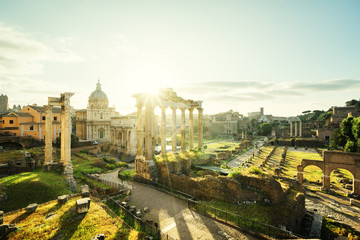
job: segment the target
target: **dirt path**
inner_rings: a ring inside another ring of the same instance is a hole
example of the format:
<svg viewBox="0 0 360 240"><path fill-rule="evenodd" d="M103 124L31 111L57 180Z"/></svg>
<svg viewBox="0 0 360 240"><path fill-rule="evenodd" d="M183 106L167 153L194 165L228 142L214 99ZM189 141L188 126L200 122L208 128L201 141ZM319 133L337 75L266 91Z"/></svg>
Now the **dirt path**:
<svg viewBox="0 0 360 240"><path fill-rule="evenodd" d="M199 214L187 208L187 203L170 195L145 185L132 182L128 182L130 188L132 189L129 204L141 209L145 207L149 207L150 211L144 215L144 219L153 221L159 224L160 230L165 233L176 239L192 240L190 239L209 240L242 239L259 239L250 235L242 233L226 225L220 223L212 219ZM101 178L114 181L120 181L117 177L117 172L110 173L101 175Z"/></svg>

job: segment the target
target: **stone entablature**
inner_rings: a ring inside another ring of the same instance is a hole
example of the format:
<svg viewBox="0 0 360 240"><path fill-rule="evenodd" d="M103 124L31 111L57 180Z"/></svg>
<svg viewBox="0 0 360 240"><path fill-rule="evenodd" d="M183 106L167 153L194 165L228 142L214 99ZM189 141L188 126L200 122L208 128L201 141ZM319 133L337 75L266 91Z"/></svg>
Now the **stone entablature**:
<svg viewBox="0 0 360 240"><path fill-rule="evenodd" d="M360 195L360 153L352 153L332 151L323 151L323 161L303 159L301 163L297 168L298 172L297 173L297 177L300 183L304 182L303 181L303 172L306 167L310 165L314 165L319 167L323 173L322 180L324 189L330 189L330 176L331 172L339 168L345 169L349 171L353 176L353 193L359 195Z"/></svg>

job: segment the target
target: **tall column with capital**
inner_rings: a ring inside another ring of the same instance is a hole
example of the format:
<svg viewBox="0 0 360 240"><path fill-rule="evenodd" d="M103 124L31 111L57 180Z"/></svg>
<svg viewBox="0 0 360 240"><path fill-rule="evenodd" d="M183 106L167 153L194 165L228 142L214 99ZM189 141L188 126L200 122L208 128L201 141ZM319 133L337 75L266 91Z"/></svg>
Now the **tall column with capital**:
<svg viewBox="0 0 360 240"><path fill-rule="evenodd" d="M198 148L202 150L203 148L203 125L202 121L203 115L203 110L202 108L198 108L198 120L199 124L198 129Z"/></svg>
<svg viewBox="0 0 360 240"><path fill-rule="evenodd" d="M302 137L302 123L303 122L299 121L300 126L299 127L299 136Z"/></svg>
<svg viewBox="0 0 360 240"><path fill-rule="evenodd" d="M45 127L45 160L44 165L51 163L52 163L52 138L52 116L53 106L51 105L45 105L46 116Z"/></svg>
<svg viewBox="0 0 360 240"><path fill-rule="evenodd" d="M166 154L166 107L161 107L162 112L161 119L161 152L162 154Z"/></svg>
<svg viewBox="0 0 360 240"><path fill-rule="evenodd" d="M186 150L185 135L185 108L181 108L181 151L185 151Z"/></svg>
<svg viewBox="0 0 360 240"><path fill-rule="evenodd" d="M65 106L61 106L60 127L61 130L60 135L60 143L61 141L60 148L60 153L61 151L60 161L64 166L65 162L65 134L66 136L65 129Z"/></svg>
<svg viewBox="0 0 360 240"><path fill-rule="evenodd" d="M192 108L187 109L189 110L189 145L190 149L193 149L194 147L194 126L193 115L193 111L194 109Z"/></svg>
<svg viewBox="0 0 360 240"><path fill-rule="evenodd" d="M176 152L176 108L173 107L172 110L172 152Z"/></svg>
<svg viewBox="0 0 360 240"><path fill-rule="evenodd" d="M63 102L62 105L63 103L62 109L64 113L64 118L63 123L64 121L64 129L63 133L62 138L64 138L64 147L62 148L64 155L63 163L65 167L66 166L71 162L71 129L72 131L71 124L72 126L71 121L70 102L70 97L74 95L73 93L64 93L60 95Z"/></svg>
<svg viewBox="0 0 360 240"><path fill-rule="evenodd" d="M294 136L293 135L293 129L292 124L292 120L290 120L290 137Z"/></svg>
<svg viewBox="0 0 360 240"><path fill-rule="evenodd" d="M150 102L147 102L145 106L145 159L148 160L152 160L152 143L151 130L151 126L152 120L151 122L152 112L152 107Z"/></svg>
<svg viewBox="0 0 360 240"><path fill-rule="evenodd" d="M298 122L296 121L294 122L295 126L295 132L294 136L297 137L298 135Z"/></svg>
<svg viewBox="0 0 360 240"><path fill-rule="evenodd" d="M142 111L143 105L139 103L137 105L137 156L143 156L143 140L144 142L143 135L142 118Z"/></svg>

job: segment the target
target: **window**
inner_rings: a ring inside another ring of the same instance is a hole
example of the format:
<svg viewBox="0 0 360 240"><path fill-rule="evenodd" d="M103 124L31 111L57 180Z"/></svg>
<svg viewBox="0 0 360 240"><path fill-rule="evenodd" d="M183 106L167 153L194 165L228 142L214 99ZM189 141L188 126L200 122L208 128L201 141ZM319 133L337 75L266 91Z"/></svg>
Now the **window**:
<svg viewBox="0 0 360 240"><path fill-rule="evenodd" d="M44 116L42 116L42 120L46 120L46 117Z"/></svg>
<svg viewBox="0 0 360 240"><path fill-rule="evenodd" d="M32 125L30 125L30 129L31 131L34 130L34 126Z"/></svg>
<svg viewBox="0 0 360 240"><path fill-rule="evenodd" d="M54 117L54 121L57 121L57 117Z"/></svg>
<svg viewBox="0 0 360 240"><path fill-rule="evenodd" d="M13 120L9 120L9 123L12 124L13 124Z"/></svg>
<svg viewBox="0 0 360 240"><path fill-rule="evenodd" d="M3 119L2 123L4 124L5 121Z"/></svg>

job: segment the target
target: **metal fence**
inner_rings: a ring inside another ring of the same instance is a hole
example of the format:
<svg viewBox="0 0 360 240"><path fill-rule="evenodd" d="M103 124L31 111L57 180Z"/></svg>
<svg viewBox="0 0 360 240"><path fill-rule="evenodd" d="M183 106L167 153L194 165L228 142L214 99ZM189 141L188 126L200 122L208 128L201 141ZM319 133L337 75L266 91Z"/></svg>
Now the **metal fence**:
<svg viewBox="0 0 360 240"><path fill-rule="evenodd" d="M249 230L257 233L261 233L270 237L278 239L295 239L302 238L289 231L285 230L269 225L246 218L236 214L227 212L223 210L210 206L202 202L193 200L188 198L188 207L201 213L216 219L217 220L226 223L231 223L236 225L241 228Z"/></svg>
<svg viewBox="0 0 360 240"><path fill-rule="evenodd" d="M108 198L107 202L110 208L126 222L126 223L139 231L144 232L151 235L156 239L167 240L176 240L176 239L165 233L160 231L155 225L145 221L140 218L139 218L133 214L114 200L113 198Z"/></svg>

